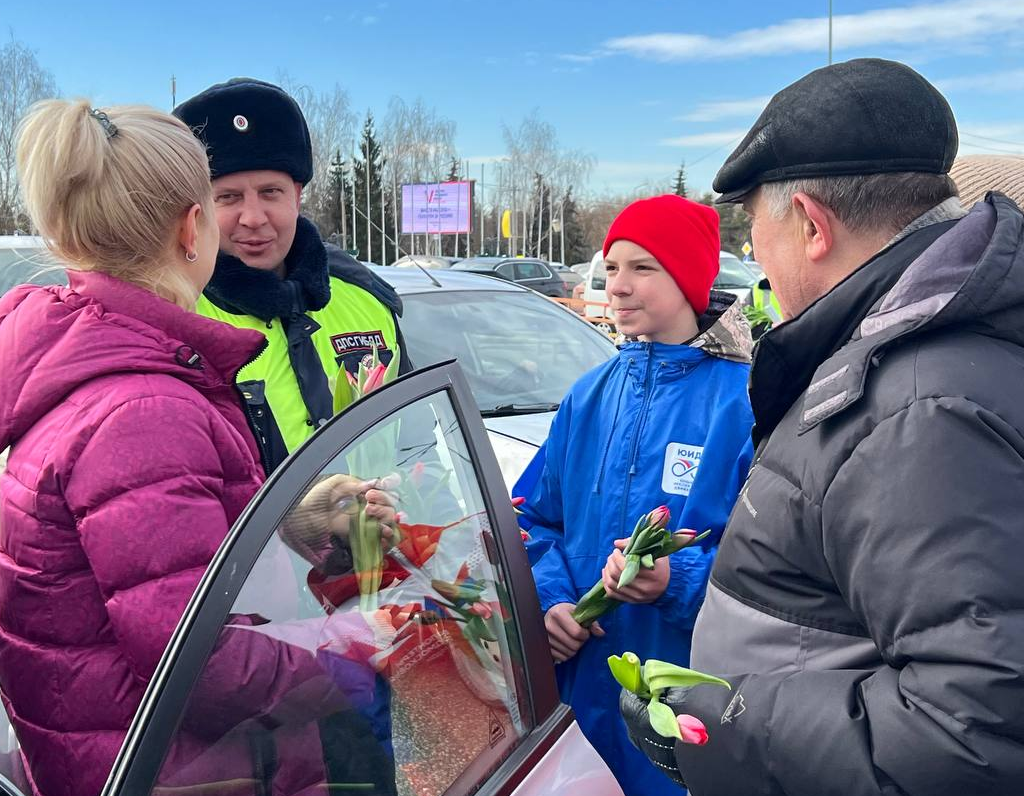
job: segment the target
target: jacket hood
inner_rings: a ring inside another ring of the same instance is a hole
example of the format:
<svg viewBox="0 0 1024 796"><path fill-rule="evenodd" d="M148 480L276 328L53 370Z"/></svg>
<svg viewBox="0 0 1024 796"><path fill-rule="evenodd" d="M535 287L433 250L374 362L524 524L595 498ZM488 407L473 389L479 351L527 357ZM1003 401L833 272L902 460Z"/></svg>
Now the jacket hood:
<svg viewBox="0 0 1024 796"><path fill-rule="evenodd" d="M704 350L708 355L731 361L747 364L751 362L753 343L750 326L735 295L722 291L712 291L708 310L699 319L700 334L688 345Z"/></svg>
<svg viewBox="0 0 1024 796"><path fill-rule="evenodd" d="M101 273L68 270L69 286L20 286L0 299L0 412L0 451L14 443L36 422L83 383L117 373L170 374L202 391L233 384L237 370L266 346L264 336L257 331L237 329L184 310L146 290Z"/></svg>

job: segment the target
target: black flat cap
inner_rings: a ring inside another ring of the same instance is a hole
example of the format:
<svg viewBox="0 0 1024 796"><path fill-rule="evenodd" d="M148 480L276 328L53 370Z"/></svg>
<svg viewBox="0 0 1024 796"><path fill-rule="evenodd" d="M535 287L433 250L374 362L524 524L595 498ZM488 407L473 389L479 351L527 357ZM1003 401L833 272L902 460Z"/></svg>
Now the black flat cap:
<svg viewBox="0 0 1024 796"><path fill-rule="evenodd" d="M737 202L761 183L813 177L901 172L949 173L959 144L954 117L944 97L918 73L901 63L879 59L856 59L815 70L775 95L746 136L718 172L712 186L720 194L717 203Z"/></svg>
<svg viewBox="0 0 1024 796"><path fill-rule="evenodd" d="M288 174L296 181L304 185L312 178L312 147L307 125L298 103L278 86L250 78L235 78L223 83L214 85L175 108L173 114L187 124L207 147L213 178L243 171L262 170L280 171Z"/></svg>

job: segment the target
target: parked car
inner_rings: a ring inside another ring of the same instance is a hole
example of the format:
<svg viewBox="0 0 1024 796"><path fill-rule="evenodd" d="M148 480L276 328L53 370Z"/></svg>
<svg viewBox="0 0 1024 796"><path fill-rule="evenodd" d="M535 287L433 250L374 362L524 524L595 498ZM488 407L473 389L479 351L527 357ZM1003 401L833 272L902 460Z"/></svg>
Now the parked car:
<svg viewBox="0 0 1024 796"><path fill-rule="evenodd" d="M16 285L25 283L46 284L57 284L66 282L64 272L47 250L41 237L28 235L0 236L0 296Z"/></svg>
<svg viewBox="0 0 1024 796"><path fill-rule="evenodd" d="M527 258L476 257L460 261L453 266L451 270L469 271L503 279L532 289L544 295L563 298L569 297L563 282L543 260Z"/></svg>
<svg viewBox="0 0 1024 796"><path fill-rule="evenodd" d="M455 271L430 271L430 278L418 269L398 269L377 266L372 270L394 286L405 304L402 326L411 361L418 367L457 358L469 381L486 424L507 485L511 487L545 438L556 407L573 382L589 370L617 353L613 342L570 313L528 290L511 283ZM0 237L0 276L7 287L27 282L66 282L65 274L48 255L40 238L20 238L17 250L2 247L4 239ZM5 455L0 451L0 468Z"/></svg>
<svg viewBox="0 0 1024 796"><path fill-rule="evenodd" d="M470 274L375 268L398 288L405 303L404 329L410 356L423 369L387 386L327 423L274 473L230 531L193 597L150 682L103 792L104 796L185 793L273 793L275 771L312 775L312 790L450 796L481 792L528 796L622 796L618 785L558 698L553 664L530 570L507 494L507 482L546 435L552 411L577 375L615 353L611 342L564 309L517 285ZM406 475L399 493L406 516L402 540L384 558L388 573L371 595L361 595L355 572L325 575L284 540L303 513L295 509L310 486L327 474L350 473L364 477L379 471ZM244 700L222 692L212 701L201 686L217 663L212 651L256 636L258 645L285 646L289 657L316 669L315 679L292 683L286 670L258 670L263 682L239 683ZM430 483L444 485L446 500L416 486L417 467L406 462L420 453L395 450L398 424L432 422ZM27 796L32 793L14 733L0 707L0 796ZM249 708L269 693L277 693L279 710L267 716ZM368 458L373 450L392 451L388 461ZM472 584L472 602L455 589Z"/></svg>
<svg viewBox="0 0 1024 796"><path fill-rule="evenodd" d="M719 273L713 284L713 288L729 292L736 296L741 305L749 305L751 301L751 295L752 289L763 276L759 270L744 262L734 255L723 251L720 255L720 266Z"/></svg>
<svg viewBox="0 0 1024 796"><path fill-rule="evenodd" d="M613 776L578 730L571 709L559 702L550 650L520 533L468 383L456 363L425 369L387 386L326 424L274 473L235 524L206 571L148 685L103 791L106 796L157 794L257 794L277 792L275 776L306 784L305 792L401 793L416 796L459 796L480 792L535 796L553 794L622 796ZM362 591L351 568L327 577L286 542L309 516L296 508L310 485L333 473L369 474L353 465L375 449L391 452L389 459L373 458L373 470L402 466L407 453L394 448L398 424L433 419L433 469L446 490L443 502L416 491L413 466L402 505L408 516L401 542L387 552L379 585ZM219 691L213 700L203 683L218 679L216 651L237 646L293 662L272 669L258 668L236 693ZM7 741L0 795L23 796L31 794L12 735L0 732Z"/></svg>
<svg viewBox="0 0 1024 796"><path fill-rule="evenodd" d="M393 285L403 300L404 311L401 323L411 361L418 367L455 358L460 363L475 397L507 484L510 489L545 438L556 408L572 384L587 371L617 354L613 341L564 308L517 285L454 269L428 276L416 270L375 269L380 276Z"/></svg>
<svg viewBox="0 0 1024 796"><path fill-rule="evenodd" d="M566 292L566 296L572 296L574 288L583 282L584 278L564 264L558 263L548 263L549 266L562 281Z"/></svg>
<svg viewBox="0 0 1024 796"><path fill-rule="evenodd" d="M459 258L433 255L406 255L393 262L391 267L404 268L413 268L420 267L430 269L441 269L445 270L451 268L454 263L459 262Z"/></svg>

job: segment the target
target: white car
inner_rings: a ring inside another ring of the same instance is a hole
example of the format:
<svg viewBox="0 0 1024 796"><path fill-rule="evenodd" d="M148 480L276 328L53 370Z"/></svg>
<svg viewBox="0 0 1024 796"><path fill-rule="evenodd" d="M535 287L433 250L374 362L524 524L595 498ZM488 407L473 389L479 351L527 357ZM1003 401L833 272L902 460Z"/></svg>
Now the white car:
<svg viewBox="0 0 1024 796"><path fill-rule="evenodd" d="M551 411L578 369L615 353L607 339L565 310L526 289L463 273L441 287L421 272L411 270L400 290L406 303L405 332L412 356L427 366L435 349L446 362L424 368L386 386L325 424L275 471L239 518L215 555L156 668L103 791L103 796L138 796L182 793L251 796L279 791L277 776L304 777L304 793L350 792L399 796L468 796L479 792L515 796L623 796L613 776L581 733L570 708L560 703L551 656L532 576L505 484L545 433ZM309 515L296 509L312 484L329 475L400 472L401 538L386 552L375 584L352 562L327 566L294 541ZM268 660L302 663L250 668L261 677L244 685L253 699L232 699L232 688L219 688L217 700L204 696L204 683L219 679L215 651L234 648L275 651ZM0 796L31 794L16 736L0 722ZM406 424L426 431L414 452L400 448L398 429ZM491 443L502 438L525 449L506 456L504 475ZM426 323L427 347L416 345L421 323ZM490 430L480 420L485 408Z"/></svg>
<svg viewBox="0 0 1024 796"><path fill-rule="evenodd" d="M510 282L455 270L422 272L415 269L375 269L376 273L395 287L405 304L401 325L412 363L417 367L453 359L460 364L474 394L506 482L510 489L544 440L558 405L574 382L592 368L617 354L613 342L590 324L533 291Z"/></svg>

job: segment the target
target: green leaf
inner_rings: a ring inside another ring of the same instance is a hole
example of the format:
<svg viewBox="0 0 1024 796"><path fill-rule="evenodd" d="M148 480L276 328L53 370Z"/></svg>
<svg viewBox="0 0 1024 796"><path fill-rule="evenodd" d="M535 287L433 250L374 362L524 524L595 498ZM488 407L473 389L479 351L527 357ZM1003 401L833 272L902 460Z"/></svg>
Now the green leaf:
<svg viewBox="0 0 1024 796"><path fill-rule="evenodd" d="M643 697L649 693L643 682L639 658L633 653L627 652L620 656L613 655L608 658L608 664L613 676L620 685L627 690Z"/></svg>
<svg viewBox="0 0 1024 796"><path fill-rule="evenodd" d="M649 553L644 555L640 559L640 563L644 568L649 569L654 569L654 556Z"/></svg>
<svg viewBox="0 0 1024 796"><path fill-rule="evenodd" d="M389 384L397 377L400 366L401 348L396 343L392 358L385 371L383 379L383 384Z"/></svg>
<svg viewBox="0 0 1024 796"><path fill-rule="evenodd" d="M658 733L664 737L682 739L674 711L666 704L659 701L660 692L652 689L652 696L648 706L648 710L651 727Z"/></svg>
<svg viewBox="0 0 1024 796"><path fill-rule="evenodd" d="M379 354L379 349L377 345L373 345L372 350L372 360L371 367L368 369L371 371L375 369L380 363Z"/></svg>
<svg viewBox="0 0 1024 796"><path fill-rule="evenodd" d="M636 577L639 572L640 566L640 561L638 556L631 554L626 556L626 564L616 586L620 589L630 584Z"/></svg>
<svg viewBox="0 0 1024 796"><path fill-rule="evenodd" d="M642 675L651 691L658 691L671 687L685 687L705 684L722 686L731 690L731 685L725 680L697 671L666 662L653 659L648 659L644 665Z"/></svg>

